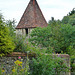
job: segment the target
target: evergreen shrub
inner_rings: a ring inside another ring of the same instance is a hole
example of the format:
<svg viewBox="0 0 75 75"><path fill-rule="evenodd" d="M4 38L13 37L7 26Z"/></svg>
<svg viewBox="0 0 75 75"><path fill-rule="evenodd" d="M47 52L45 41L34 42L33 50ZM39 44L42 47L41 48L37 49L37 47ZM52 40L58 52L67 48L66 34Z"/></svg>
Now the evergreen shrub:
<svg viewBox="0 0 75 75"><path fill-rule="evenodd" d="M14 43L12 41L11 36L10 38L8 27L7 28L5 23L4 22L4 18L3 20L2 15L0 15L0 56L5 55L11 52L13 52L13 51L15 47Z"/></svg>

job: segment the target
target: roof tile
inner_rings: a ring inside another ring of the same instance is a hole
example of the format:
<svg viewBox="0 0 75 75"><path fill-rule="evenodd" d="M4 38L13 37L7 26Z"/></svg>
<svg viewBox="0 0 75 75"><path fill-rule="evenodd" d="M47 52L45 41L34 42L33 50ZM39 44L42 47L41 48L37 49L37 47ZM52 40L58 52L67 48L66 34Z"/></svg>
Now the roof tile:
<svg viewBox="0 0 75 75"><path fill-rule="evenodd" d="M30 1L22 17L21 18L19 23L16 28L18 29L19 28L28 28L41 27L46 27L48 25L42 13L38 4L36 0L30 0Z"/></svg>

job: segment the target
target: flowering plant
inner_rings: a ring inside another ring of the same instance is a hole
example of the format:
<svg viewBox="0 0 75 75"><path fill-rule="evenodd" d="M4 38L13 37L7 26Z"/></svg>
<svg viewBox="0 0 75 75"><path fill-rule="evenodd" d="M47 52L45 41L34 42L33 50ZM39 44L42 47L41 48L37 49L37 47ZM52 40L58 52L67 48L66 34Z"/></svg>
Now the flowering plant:
<svg viewBox="0 0 75 75"><path fill-rule="evenodd" d="M24 66L22 65L24 64L22 60L21 61L21 57L18 57L18 61L17 59L14 63L14 65L10 71L11 72L7 74L6 71L8 70L6 69L2 66L0 68L0 75L29 75L29 61L28 56L27 54L27 59Z"/></svg>

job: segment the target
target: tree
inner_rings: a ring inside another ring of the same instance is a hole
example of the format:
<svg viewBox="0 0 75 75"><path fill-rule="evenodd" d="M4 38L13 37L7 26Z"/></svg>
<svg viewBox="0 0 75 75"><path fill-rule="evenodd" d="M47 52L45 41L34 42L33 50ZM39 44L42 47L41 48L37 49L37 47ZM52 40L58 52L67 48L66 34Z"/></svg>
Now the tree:
<svg viewBox="0 0 75 75"><path fill-rule="evenodd" d="M15 26L16 21L13 19L13 21L9 20L6 21L6 24L9 29L9 35L13 38L16 36L15 31L16 31L15 28L16 24Z"/></svg>
<svg viewBox="0 0 75 75"><path fill-rule="evenodd" d="M68 15L63 17L62 22L64 24L69 24L73 26L74 24L75 26L75 7L71 12L70 11Z"/></svg>
<svg viewBox="0 0 75 75"><path fill-rule="evenodd" d="M49 38L51 35L50 34L51 30L50 27L46 27L48 28L36 28L32 31L30 40L33 45L35 45L43 47L48 47L50 42L49 39Z"/></svg>
<svg viewBox="0 0 75 75"><path fill-rule="evenodd" d="M75 14L74 14L70 16L64 16L63 20L62 18L62 23L65 24L69 24L73 26L74 24L75 26Z"/></svg>
<svg viewBox="0 0 75 75"><path fill-rule="evenodd" d="M67 53L69 52L67 52L69 47L70 47L71 45L74 50L75 43L74 39L75 41L74 36L75 38L75 26L73 26L69 24L64 24L54 21L52 25L51 23L48 27L44 28L36 28L32 31L30 40L32 44L39 46L48 48L51 47L52 47L54 51L60 53L62 50L65 54L65 51Z"/></svg>
<svg viewBox="0 0 75 75"><path fill-rule="evenodd" d="M12 41L11 37L9 35L9 31L7 27L6 28L6 23L5 23L2 15L0 13L0 56L4 55L13 51L14 47L14 43Z"/></svg>
<svg viewBox="0 0 75 75"><path fill-rule="evenodd" d="M75 15L75 9L74 7L70 13L69 11L69 16L73 15L74 13Z"/></svg>
<svg viewBox="0 0 75 75"><path fill-rule="evenodd" d="M69 21L67 22L73 26L74 24L75 26L75 14L71 15L73 16L69 16Z"/></svg>

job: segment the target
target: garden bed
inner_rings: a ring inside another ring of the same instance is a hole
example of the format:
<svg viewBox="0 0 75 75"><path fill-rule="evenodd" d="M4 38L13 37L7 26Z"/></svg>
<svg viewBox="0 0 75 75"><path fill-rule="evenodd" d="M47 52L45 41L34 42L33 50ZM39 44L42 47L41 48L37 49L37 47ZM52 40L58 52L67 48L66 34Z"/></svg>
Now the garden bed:
<svg viewBox="0 0 75 75"><path fill-rule="evenodd" d="M18 57L22 57L21 58L22 63L23 61L22 66L24 69L27 59L27 53L15 52L12 53L7 55L8 56L0 57L0 66L3 65L3 68L7 74L10 74L12 70L12 69L14 66L14 62L17 60L19 60ZM70 67L69 55L67 54L53 54L53 56L61 57L61 59L65 58L64 59L63 61L67 63L66 65L68 65ZM28 56L30 60L29 61L31 64L32 62L32 58L35 58L36 56L36 54L35 53L31 54L33 53L29 53ZM66 74L69 75L70 75L70 73ZM64 75L66 75L65 73ZM47 54L46 53L46 55L47 55Z"/></svg>

